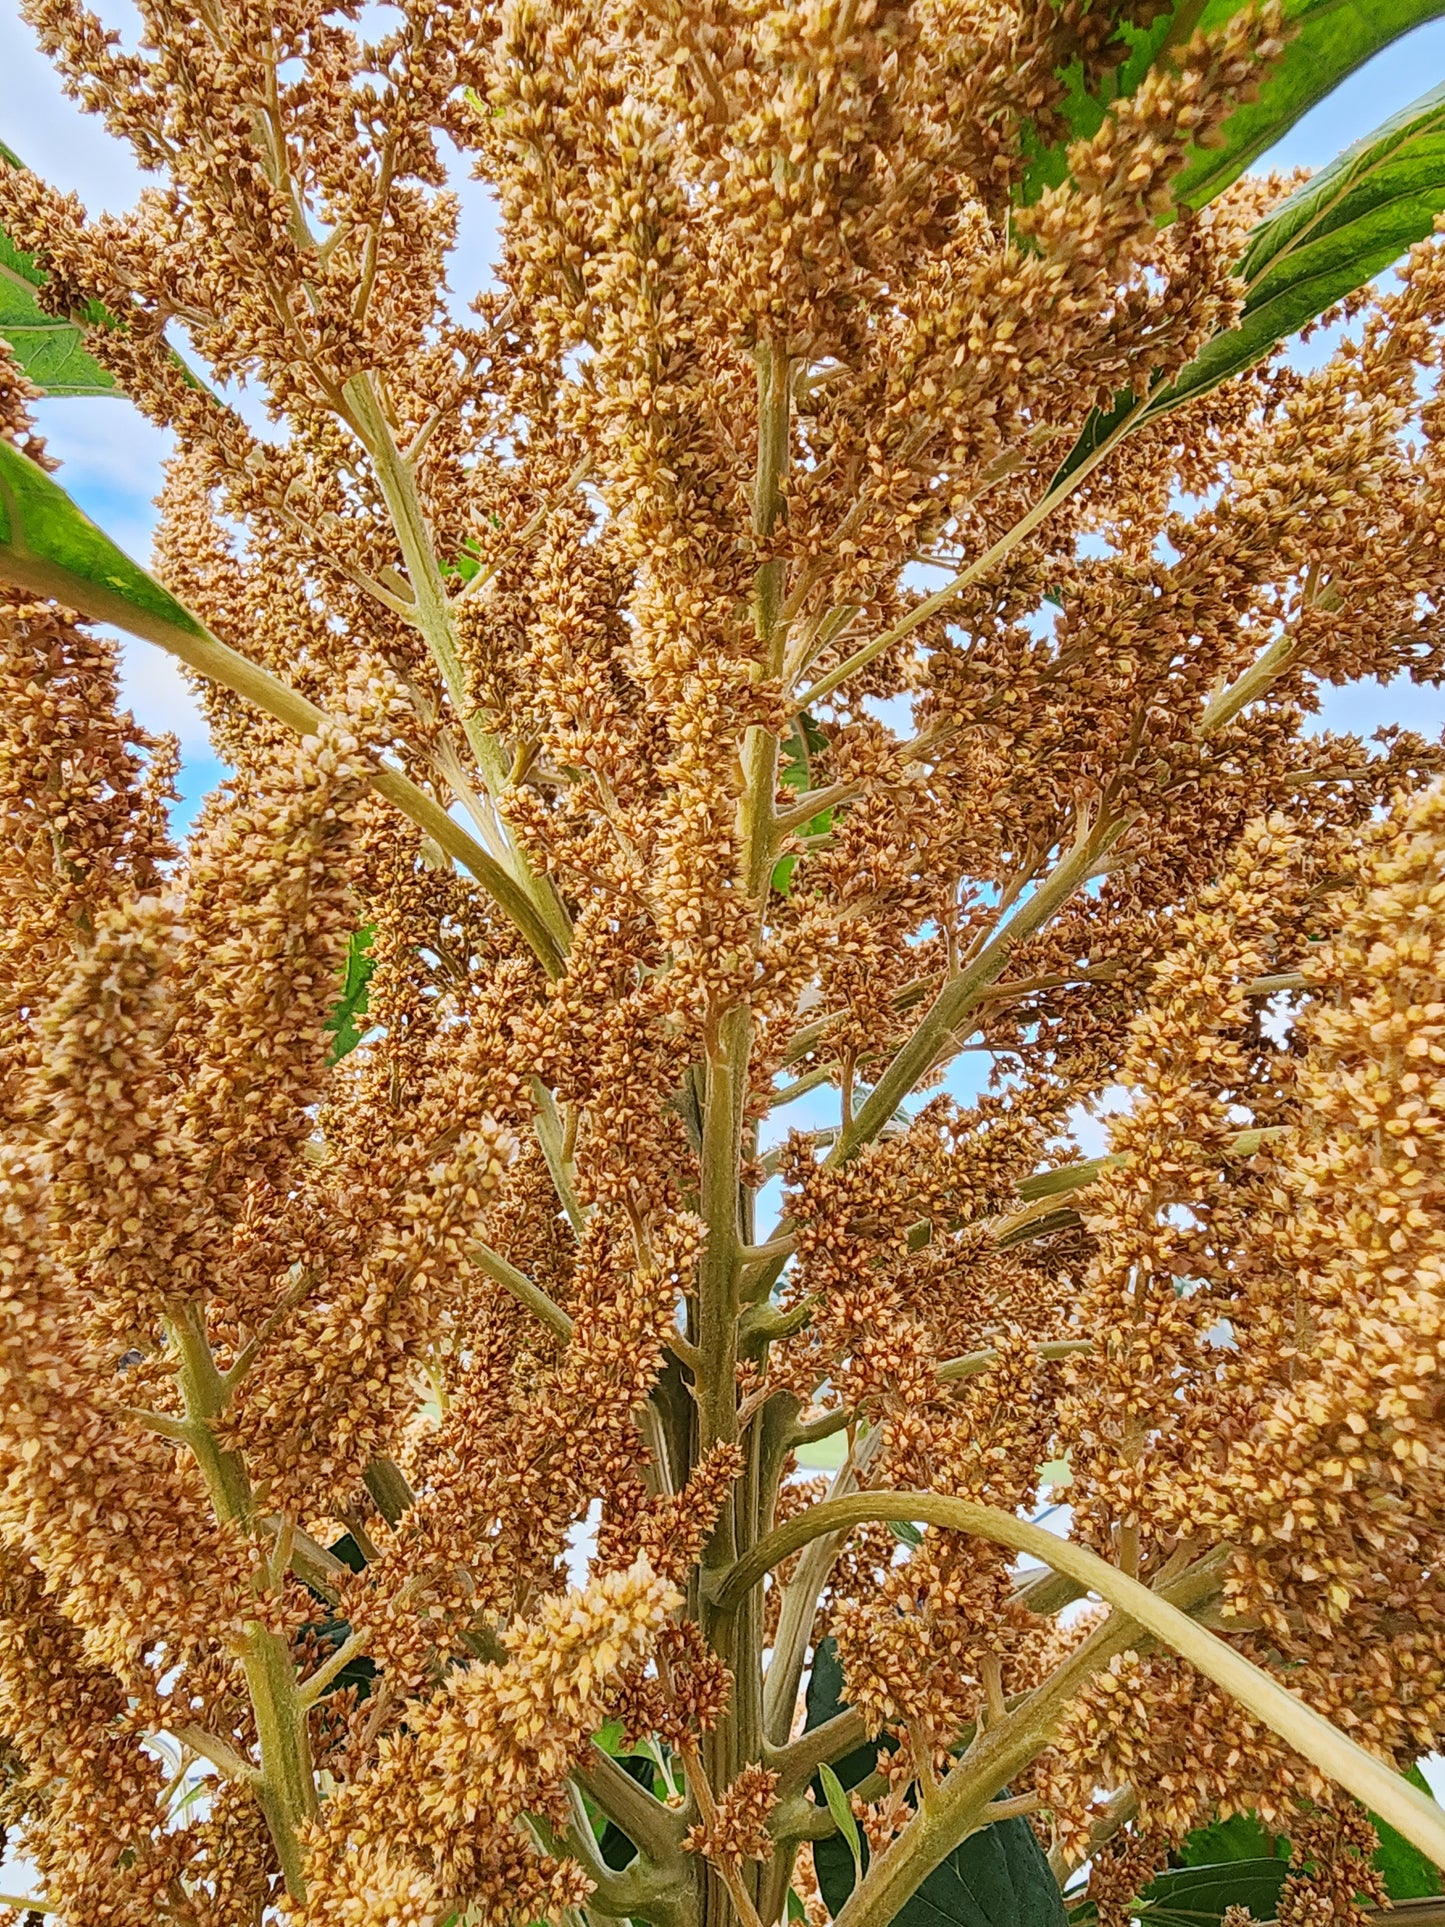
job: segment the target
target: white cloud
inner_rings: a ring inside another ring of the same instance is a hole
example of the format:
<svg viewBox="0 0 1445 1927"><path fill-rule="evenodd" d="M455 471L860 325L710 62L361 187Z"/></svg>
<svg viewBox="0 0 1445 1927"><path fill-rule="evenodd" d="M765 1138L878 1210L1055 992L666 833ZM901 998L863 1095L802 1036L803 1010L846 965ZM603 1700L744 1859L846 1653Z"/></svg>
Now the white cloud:
<svg viewBox="0 0 1445 1927"><path fill-rule="evenodd" d="M90 212L119 213L133 205L146 180L127 146L110 135L97 117L86 115L65 95L56 72L36 46L34 34L15 9L0 9L0 122L5 140L26 164L62 190L76 193ZM133 9L109 0L105 8L107 24L119 24L133 36L139 24Z"/></svg>
<svg viewBox="0 0 1445 1927"><path fill-rule="evenodd" d="M62 463L56 479L85 511L124 551L143 565L148 562L156 519L155 498L161 488L163 465L173 443L169 432L155 427L125 399L108 397L42 399L35 407L36 420L52 454Z"/></svg>
<svg viewBox="0 0 1445 1927"><path fill-rule="evenodd" d="M178 665L155 646L126 638L121 645L121 701L144 727L156 733L172 732L179 738L185 758L208 758L211 753L205 723L199 706Z"/></svg>

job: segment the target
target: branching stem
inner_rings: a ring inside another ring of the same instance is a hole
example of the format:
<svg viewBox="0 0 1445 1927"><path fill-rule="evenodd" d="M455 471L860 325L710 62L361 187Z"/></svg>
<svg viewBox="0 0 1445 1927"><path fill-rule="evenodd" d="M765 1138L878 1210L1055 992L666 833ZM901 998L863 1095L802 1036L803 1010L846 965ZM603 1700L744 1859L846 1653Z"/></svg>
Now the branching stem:
<svg viewBox="0 0 1445 1927"><path fill-rule="evenodd" d="M723 1577L714 1594L720 1606L735 1605L774 1566L817 1538L872 1520L910 1521L966 1533L1028 1554L1094 1592L1116 1610L1108 1625L1120 1622L1147 1633L1232 1696L1319 1769L1376 1812L1439 1865L1445 1868L1445 1811L1213 1632L1195 1622L1177 1605L1074 1542L1001 1510L931 1493L872 1491L819 1504L767 1535ZM918 1883L962 1838L973 1818L972 1790L966 1770L949 1777L934 1816L920 1814L871 1869L839 1917L839 1927L884 1927ZM980 1742L981 1749L1022 1722L1047 1686ZM903 1845L923 1822L927 1843L914 1852ZM1196 1575L1209 1562L1205 1559L1188 1570Z"/></svg>

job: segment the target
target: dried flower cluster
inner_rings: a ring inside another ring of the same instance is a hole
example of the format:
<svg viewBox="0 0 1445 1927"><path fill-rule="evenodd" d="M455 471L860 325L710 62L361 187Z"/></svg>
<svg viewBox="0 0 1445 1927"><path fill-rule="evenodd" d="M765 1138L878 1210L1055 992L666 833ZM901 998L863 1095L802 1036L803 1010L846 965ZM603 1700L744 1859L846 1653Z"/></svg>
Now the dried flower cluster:
<svg viewBox="0 0 1445 1927"><path fill-rule="evenodd" d="M1036 514L1091 409L1171 379L1240 313L1243 239L1293 183L1245 179L1195 214L1170 185L1281 50L1269 4L1191 40L1070 149L1063 183L1022 194L1030 157L1066 135L1063 73L1104 80L1159 7L1013 0L411 0L376 20L352 0L145 0L135 49L72 0L26 0L66 83L158 176L131 214L95 220L28 172L0 169L0 224L44 265L56 313L105 304L87 347L173 440L156 570L210 631L325 712L302 738L219 680L198 684L231 775L178 849L166 828L176 754L118 710L114 648L72 611L16 588L0 607L0 1091L0 1810L60 1927L431 1927L639 1918L659 1927L776 1927L794 1889L824 1918L807 1844L837 1831L817 1769L879 1743L852 1797L872 1857L844 1927L883 1927L945 1854L994 1819L1026 1817L1061 1880L1088 1858L1099 1921L1111 1927L1193 1826L1248 1809L1295 1843L1280 1921L1350 1921L1377 1891L1365 1810L1249 1706L1068 1581L1021 1575L1005 1543L935 1524L906 1548L865 1501L899 1489L1027 1515L1046 1465L1065 1460L1075 1539L1186 1611L1396 1767L1445 1739L1445 752L1403 730L1369 743L1306 729L1319 681L1445 677L1445 245L1428 238L1309 373L1274 357L1139 430ZM459 152L500 211L496 282L465 309L447 286ZM821 1529L795 1454L836 1438L853 1528ZM837 1643L847 1709L805 1732L799 1696L825 1634ZM371 960L364 1041L342 1055L334 1013L348 955ZM1081 1162L1073 1121L1121 1086L1108 1160ZM20 374L4 365L0 433L41 462ZM378 791L398 770L439 807L431 835Z"/></svg>

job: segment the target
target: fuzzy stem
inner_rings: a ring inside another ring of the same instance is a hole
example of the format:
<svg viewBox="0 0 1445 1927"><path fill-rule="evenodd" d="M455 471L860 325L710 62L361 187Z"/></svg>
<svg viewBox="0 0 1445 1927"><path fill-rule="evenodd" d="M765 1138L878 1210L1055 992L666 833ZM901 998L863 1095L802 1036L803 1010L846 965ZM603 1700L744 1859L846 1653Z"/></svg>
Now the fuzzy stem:
<svg viewBox="0 0 1445 1927"><path fill-rule="evenodd" d="M539 1077L531 1078L531 1088L536 1110L536 1135L555 1189L575 1235L580 1240L585 1235L587 1219L576 1195L571 1157L553 1093Z"/></svg>
<svg viewBox="0 0 1445 1927"><path fill-rule="evenodd" d="M1294 635L1283 634L1265 648L1252 664L1247 667L1234 682L1210 700L1196 732L1203 739L1223 728L1247 706L1264 693L1292 661L1298 646Z"/></svg>
<svg viewBox="0 0 1445 1927"><path fill-rule="evenodd" d="M661 1868L682 1866L681 1844L685 1829L681 1815L664 1806L617 1765L611 1757L594 1744L586 1764L572 1774L578 1785L651 1862Z"/></svg>
<svg viewBox="0 0 1445 1927"><path fill-rule="evenodd" d="M528 1277L499 1254L484 1244L476 1243L469 1247L468 1256L487 1276L500 1285L566 1343L571 1339L575 1320Z"/></svg>

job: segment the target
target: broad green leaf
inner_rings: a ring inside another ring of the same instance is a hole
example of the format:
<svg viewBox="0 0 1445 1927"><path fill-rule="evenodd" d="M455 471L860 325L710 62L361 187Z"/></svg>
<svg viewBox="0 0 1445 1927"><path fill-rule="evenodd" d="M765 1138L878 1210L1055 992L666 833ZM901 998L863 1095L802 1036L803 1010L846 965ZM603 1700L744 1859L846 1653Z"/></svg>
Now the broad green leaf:
<svg viewBox="0 0 1445 1927"><path fill-rule="evenodd" d="M1397 1901L1432 1896L1441 1892L1442 1872L1417 1848L1386 1822L1372 1812L1370 1819L1379 1837L1379 1845L1372 1858L1374 1866L1382 1873L1390 1900ZM1432 1797L1433 1792L1417 1764L1412 1764L1403 1776L1419 1789Z"/></svg>
<svg viewBox="0 0 1445 1927"><path fill-rule="evenodd" d="M1247 1907L1255 1920L1262 1922L1274 1919L1279 1893L1288 1872L1288 1862L1272 1856L1245 1860L1231 1860L1211 1865L1172 1869L1158 1876L1136 1902L1136 1918L1150 1927L1203 1927L1219 1922L1230 1906Z"/></svg>
<svg viewBox="0 0 1445 1927"><path fill-rule="evenodd" d="M1283 53L1265 72L1256 97L1233 110L1214 145L1191 151L1173 189L1178 201L1198 209L1217 196L1356 68L1410 29L1445 13L1445 0L1285 0L1283 11L1288 41ZM1118 30L1127 50L1121 64L1092 91L1086 88L1077 63L1062 76L1066 94L1060 107L1070 131L1066 141L1034 152L1018 198L1026 205L1066 179L1068 141L1092 136L1116 102L1131 97L1154 65L1189 40L1194 31L1218 32L1249 0L1174 0L1147 29L1126 25Z"/></svg>
<svg viewBox="0 0 1445 1927"><path fill-rule="evenodd" d="M1069 1927L1063 1897L1028 1820L1017 1818L992 1824L967 1839L928 1876L896 1916L890 1927ZM842 1676L835 1641L830 1637L818 1643L807 1689L806 1727L814 1729L843 1709ZM822 1895L836 1918L858 1876L854 1856L846 1839L836 1835L814 1842L814 1861ZM878 1748L868 1743L837 1762L833 1775L841 1792L856 1785L873 1771ZM860 1841L860 1860L865 1870L868 1856L866 1842ZM826 1797L826 1783L820 1777L813 1791Z"/></svg>
<svg viewBox="0 0 1445 1927"><path fill-rule="evenodd" d="M1270 68L1255 99L1239 106L1224 124L1220 146L1194 151L1174 186L1177 198L1195 208L1203 206L1234 181L1347 76L1396 39L1421 24L1445 14L1445 0L1287 0L1283 10L1286 30L1294 32L1281 59ZM1199 22L1207 30L1225 21L1239 8L1239 0L1211 0Z"/></svg>
<svg viewBox="0 0 1445 1927"><path fill-rule="evenodd" d="M1268 1833L1254 1812L1245 1812L1191 1831L1177 1856L1186 1867L1209 1866L1228 1861L1246 1861L1275 1858L1287 1861L1290 1849L1288 1839Z"/></svg>
<svg viewBox="0 0 1445 1927"><path fill-rule="evenodd" d="M1063 1898L1039 1843L1026 1819L1017 1818L989 1825L968 1838L928 1875L894 1918L889 1927L1069 1927ZM836 1835L814 1843L814 1861L821 1892L835 1918L852 1890L856 1875L849 1851ZM864 1845L863 1862L866 1871L868 1851Z"/></svg>
<svg viewBox="0 0 1445 1927"><path fill-rule="evenodd" d="M11 263L15 260L24 260L0 230L0 335L9 345L22 372L44 395L60 397L120 395L118 384L85 349L82 329L71 321L45 314Z"/></svg>
<svg viewBox="0 0 1445 1927"><path fill-rule="evenodd" d="M32 255L23 251L0 228L0 338L7 340L24 373L49 397L108 396L124 397L124 390L84 347L85 332L92 328L120 329L126 324L98 301L87 301L77 313L55 317L44 310L35 294L50 278ZM189 386L206 393L205 384L172 348L170 356ZM24 164L6 144L0 141L0 165L23 169Z"/></svg>
<svg viewBox="0 0 1445 1927"><path fill-rule="evenodd" d="M1055 489L1128 424L1155 420L1249 368L1278 344L1370 280L1433 230L1435 218L1445 207L1445 85L1432 90L1336 159L1259 224L1237 269L1247 291L1240 325L1216 336L1174 382L1156 389L1142 402L1126 390L1108 413L1094 412L1053 481Z"/></svg>
<svg viewBox="0 0 1445 1927"><path fill-rule="evenodd" d="M101 619L110 619L145 636L157 623L199 638L206 634L193 615L112 541L47 474L9 442L0 439L0 575L7 575L6 561L15 560L15 580Z"/></svg>
<svg viewBox="0 0 1445 1927"><path fill-rule="evenodd" d="M364 1034L364 1028L358 1025L357 1019L365 1015L368 1007L369 985L376 964L368 953L375 934L374 925L366 925L351 935L343 967L341 994L328 1015L324 1028L333 1034L334 1040L327 1061L334 1065L358 1046Z"/></svg>
<svg viewBox="0 0 1445 1927"><path fill-rule="evenodd" d="M1253 1813L1242 1813L1191 1831L1176 1857L1184 1864L1160 1874L1139 1898L1136 1918L1152 1927L1206 1927L1220 1920L1229 1906L1248 1907L1256 1920L1268 1920L1276 1913L1279 1891L1288 1872L1290 1845L1288 1838L1269 1833ZM1391 1900L1431 1897L1440 1891L1440 1870L1388 1824L1370 1814L1381 1841L1372 1862L1382 1874ZM1404 1777L1427 1794L1431 1791L1418 1766L1409 1767Z"/></svg>
<svg viewBox="0 0 1445 1927"><path fill-rule="evenodd" d="M50 396L120 395L119 385L84 348L84 327L119 325L99 303L88 303L83 315L76 318L55 317L44 312L34 294L48 279L31 254L22 251L0 229L0 335L9 344L22 370L34 385ZM14 167L24 166L13 151L0 142L0 163Z"/></svg>
<svg viewBox="0 0 1445 1927"><path fill-rule="evenodd" d="M835 1639L830 1635L819 1642L815 1650L805 1697L805 1730L810 1730L827 1722L845 1709L847 1704L843 1697L843 1676ZM878 1752L877 1744L866 1742L832 1765L843 1788L850 1790L874 1771ZM815 1797L821 1796L821 1787L815 1787Z"/></svg>
<svg viewBox="0 0 1445 1927"><path fill-rule="evenodd" d="M1034 203L1046 189L1062 184L1068 177L1068 148L1075 140L1092 138L1114 104L1132 96L1153 65L1170 46L1188 39L1193 19L1200 11L1199 0L1172 0L1147 29L1126 22L1116 25L1116 34L1125 49L1121 63L1090 88L1077 61L1059 75L1065 91L1058 107L1069 131L1062 141L1047 147L1035 143L1016 199L1025 206ZM1224 0L1223 11L1225 19L1245 0Z"/></svg>

